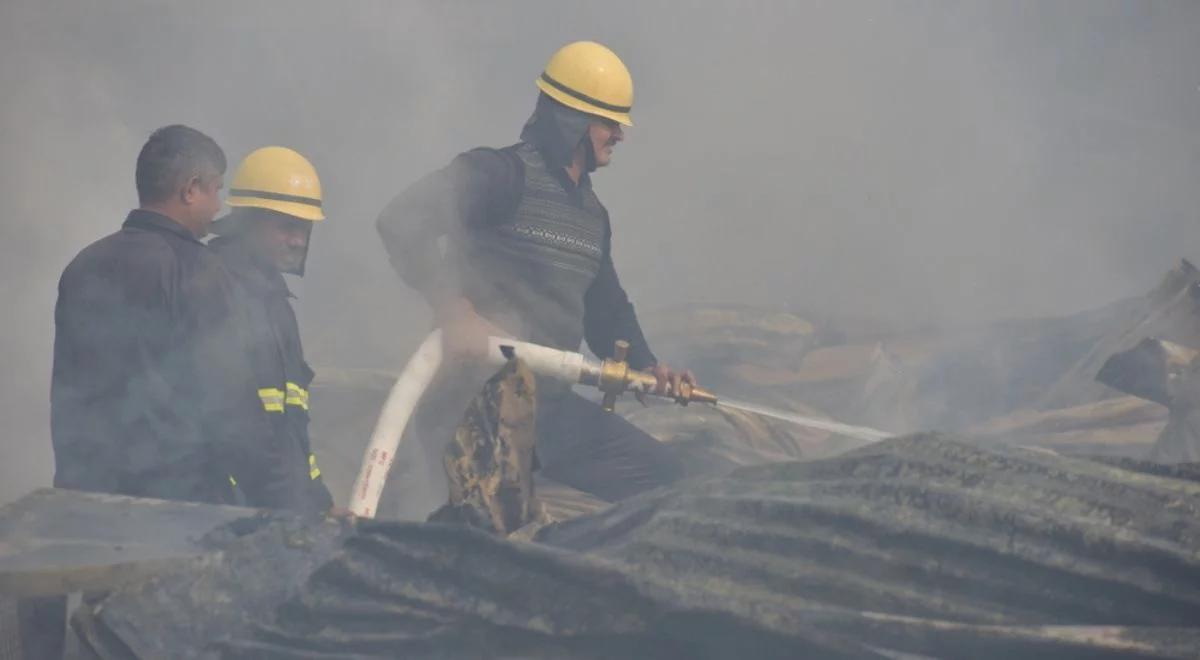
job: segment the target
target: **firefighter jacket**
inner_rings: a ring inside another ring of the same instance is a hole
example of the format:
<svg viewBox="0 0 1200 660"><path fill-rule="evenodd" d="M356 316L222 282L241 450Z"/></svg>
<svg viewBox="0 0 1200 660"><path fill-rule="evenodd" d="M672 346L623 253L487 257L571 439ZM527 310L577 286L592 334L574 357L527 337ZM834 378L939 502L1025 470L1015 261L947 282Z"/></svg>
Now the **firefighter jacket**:
<svg viewBox="0 0 1200 660"><path fill-rule="evenodd" d="M270 422L272 433L262 441L272 457L266 475L234 470L234 477L251 505L325 514L334 503L323 481L309 438L309 387L315 374L305 361L297 321L289 299L293 297L281 273L255 259L244 242L237 235L217 237L208 244L222 259L236 283L237 318L243 323L242 334L249 342L249 364L254 373L256 402Z"/></svg>

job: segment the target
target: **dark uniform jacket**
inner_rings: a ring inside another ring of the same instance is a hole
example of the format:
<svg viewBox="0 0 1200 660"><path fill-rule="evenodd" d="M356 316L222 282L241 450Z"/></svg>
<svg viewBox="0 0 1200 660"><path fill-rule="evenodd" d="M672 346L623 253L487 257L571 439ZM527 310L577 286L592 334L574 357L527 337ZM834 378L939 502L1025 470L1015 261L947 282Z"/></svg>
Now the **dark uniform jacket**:
<svg viewBox="0 0 1200 660"><path fill-rule="evenodd" d="M618 279L611 256L611 234L608 215L592 190L587 174L576 185L561 168L548 167L541 150L525 141L504 149L476 149L460 155L444 168L428 175L395 198L378 218L377 227L394 267L404 281L434 302L449 296L466 296L481 314L523 339L567 350L577 350L583 338L598 357L610 357L615 339L630 341L630 366L640 369L656 364L632 306Z"/></svg>
<svg viewBox="0 0 1200 660"><path fill-rule="evenodd" d="M235 478L250 502L258 506L325 514L334 503L322 479L309 439L309 386L315 374L304 359L297 321L289 300L292 295L279 271L256 262L237 238L220 236L209 243L210 247L220 255L237 284L238 317L244 324L242 329L249 342L250 366L254 373L257 401L270 421L273 433L261 440L272 457L267 474L234 471Z"/></svg>
<svg viewBox="0 0 1200 660"><path fill-rule="evenodd" d="M234 471L264 472L272 461L260 442L272 432L268 418L262 413L230 306L232 283L219 258L181 225L157 213L137 209L129 214L121 230L86 247L66 268L59 282L51 398L52 437L56 463L56 487L178 500L232 503L239 499L229 480Z"/></svg>

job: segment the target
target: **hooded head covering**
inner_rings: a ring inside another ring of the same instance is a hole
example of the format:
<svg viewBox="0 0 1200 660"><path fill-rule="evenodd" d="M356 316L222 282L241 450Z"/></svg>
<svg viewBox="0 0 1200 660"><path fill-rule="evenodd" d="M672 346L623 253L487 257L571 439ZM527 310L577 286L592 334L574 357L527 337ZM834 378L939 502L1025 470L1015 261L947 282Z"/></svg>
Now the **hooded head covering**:
<svg viewBox="0 0 1200 660"><path fill-rule="evenodd" d="M252 207L236 207L227 215L214 221L212 225L212 233L217 236L212 242L235 244L237 249L253 262L265 266L275 267L264 256L258 253L248 239L250 226L259 219L265 216L283 217L296 222L306 222L311 237L312 222L303 220L275 211ZM306 242L297 264L284 272L302 277L304 275L310 243Z"/></svg>
<svg viewBox="0 0 1200 660"><path fill-rule="evenodd" d="M587 172L595 170L595 158L590 141L586 140L588 126L595 119L592 115L570 108L541 93L538 97L534 112L524 126L521 133L520 139L537 147L550 170L568 167L571 163L575 148L583 140L587 150Z"/></svg>

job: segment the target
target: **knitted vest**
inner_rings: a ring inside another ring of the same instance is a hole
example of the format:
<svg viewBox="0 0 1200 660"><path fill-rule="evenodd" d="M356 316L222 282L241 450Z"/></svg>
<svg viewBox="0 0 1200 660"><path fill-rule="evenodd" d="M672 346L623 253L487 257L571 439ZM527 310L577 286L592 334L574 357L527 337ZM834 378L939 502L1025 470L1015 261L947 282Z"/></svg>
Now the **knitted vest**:
<svg viewBox="0 0 1200 660"><path fill-rule="evenodd" d="M460 244L459 264L464 292L483 316L495 320L522 339L566 350L578 350L583 337L584 295L597 275L608 241L607 214L589 186L580 186L578 202L573 200L558 178L548 170L536 147L521 143L513 152L524 163L524 186L515 210L497 210L511 213L510 219L495 218L479 231L471 232Z"/></svg>

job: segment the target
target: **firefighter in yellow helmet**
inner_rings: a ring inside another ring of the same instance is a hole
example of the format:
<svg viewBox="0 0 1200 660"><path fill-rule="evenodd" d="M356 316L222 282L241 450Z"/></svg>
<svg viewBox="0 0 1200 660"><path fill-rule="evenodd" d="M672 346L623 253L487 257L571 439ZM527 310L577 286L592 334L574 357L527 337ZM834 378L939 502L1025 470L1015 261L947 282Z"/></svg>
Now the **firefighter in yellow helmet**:
<svg viewBox="0 0 1200 660"><path fill-rule="evenodd" d="M561 104L586 114L611 120L625 126L632 126L630 115L633 103L633 83L629 72L622 61L611 50L595 42L582 41L567 45L554 54L535 83L539 90Z"/></svg>
<svg viewBox="0 0 1200 660"><path fill-rule="evenodd" d="M208 244L220 257L235 281L235 317L248 348L250 363L255 375L259 409L269 418L275 436L265 439L275 457L272 474L231 474L231 479L250 505L324 514L332 509L333 500L323 481L309 440L309 386L315 375L304 358L296 317L290 303L292 295L282 274L303 275L313 225L324 219L320 181L312 164L296 151L275 145L254 150L241 162L230 185L226 202L233 211L212 224L217 237Z"/></svg>
<svg viewBox="0 0 1200 660"><path fill-rule="evenodd" d="M423 178L396 197L378 218L377 228L399 276L428 299L450 355L482 352L486 334L507 335L565 350L578 350L583 340L598 357L611 357L616 339L628 340L630 366L655 373L662 394L679 388L681 380L694 381L689 372L677 372L655 359L614 269L608 213L592 189L591 173L609 164L630 120L634 96L632 77L620 57L601 44L582 40L559 49L534 81L540 94L516 144L501 149L479 148L461 154L446 167ZM575 394L562 384L538 381L538 456L546 476L612 501L678 479L683 470L670 451L646 433ZM422 434L448 440L450 430ZM441 457L435 446L428 454Z"/></svg>

